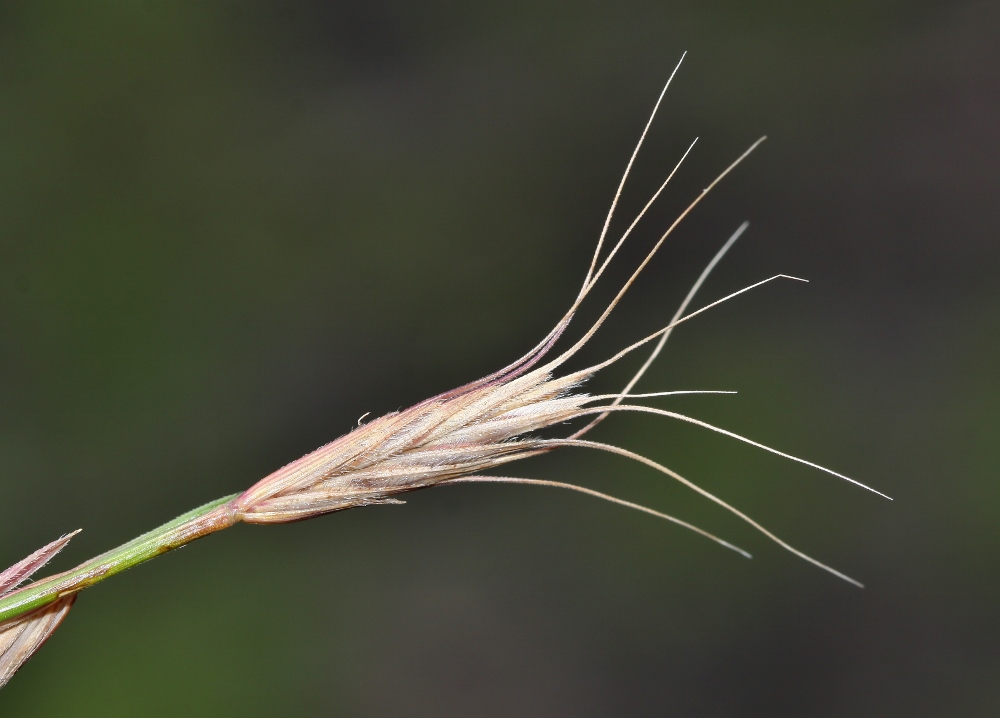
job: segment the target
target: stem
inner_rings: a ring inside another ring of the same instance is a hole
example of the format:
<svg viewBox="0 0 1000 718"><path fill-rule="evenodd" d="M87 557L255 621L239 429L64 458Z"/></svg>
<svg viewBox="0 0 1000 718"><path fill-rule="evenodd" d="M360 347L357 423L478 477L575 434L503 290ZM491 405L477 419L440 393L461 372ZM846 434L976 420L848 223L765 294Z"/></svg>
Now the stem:
<svg viewBox="0 0 1000 718"><path fill-rule="evenodd" d="M87 588L113 575L214 532L232 526L237 520L236 512L230 504L239 494L234 494L211 502L186 513L169 522L114 549L90 560L69 571L46 578L0 597L0 624L66 596Z"/></svg>

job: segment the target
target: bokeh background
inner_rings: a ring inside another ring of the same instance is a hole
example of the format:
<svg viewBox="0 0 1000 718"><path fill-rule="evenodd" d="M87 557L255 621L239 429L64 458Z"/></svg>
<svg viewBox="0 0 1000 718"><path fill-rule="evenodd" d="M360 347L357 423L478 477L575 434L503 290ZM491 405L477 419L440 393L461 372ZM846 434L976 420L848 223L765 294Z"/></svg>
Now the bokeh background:
<svg viewBox="0 0 1000 718"><path fill-rule="evenodd" d="M702 140L587 311L595 312L679 209L761 133L771 138L686 221L582 359L597 359L664 324L703 265L744 218L752 227L703 290L701 304L779 271L810 278L811 285L775 284L720 307L679 330L641 389L739 389L738 396L655 400L850 474L895 496L895 503L716 435L649 416L619 416L601 426L598 437L648 454L723 496L796 545L867 583L861 591L787 554L718 508L623 458L563 452L517 466L520 475L577 482L677 514L752 550L750 562L668 524L578 495L526 487L468 486L413 493L405 507L373 507L280 527L236 527L86 591L63 627L0 695L3 716L996 716L1000 711L1000 244L997 240L1000 145L1000 7L991 2L382 2L24 2L0 7L0 565L7 565L66 530L86 528L52 568L62 570L205 501L242 489L279 466L347 431L364 412L386 413L496 369L537 342L573 298L621 171L659 90L683 50L690 51L636 167L615 226L620 232L696 135ZM592 389L618 389L636 360L605 372Z"/></svg>

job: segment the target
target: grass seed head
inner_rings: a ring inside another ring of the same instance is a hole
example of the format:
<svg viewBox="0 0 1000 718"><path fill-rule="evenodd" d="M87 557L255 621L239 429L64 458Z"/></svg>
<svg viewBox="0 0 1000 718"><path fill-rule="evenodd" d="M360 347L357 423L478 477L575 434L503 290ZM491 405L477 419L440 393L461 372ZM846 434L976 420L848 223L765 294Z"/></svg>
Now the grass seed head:
<svg viewBox="0 0 1000 718"><path fill-rule="evenodd" d="M750 154L765 138L756 141L687 206L666 230L592 326L574 344L553 359L544 361L620 248L694 147L694 141L653 196L609 251L604 251L609 227L623 187L675 71L657 101L617 189L579 294L565 315L537 346L511 365L484 378L432 398L407 409L382 416L274 472L237 498L232 505L235 519L250 523L276 523L300 520L324 513L365 505L399 502L396 495L437 485L486 481L554 486L579 491L651 513L694 530L749 557L747 553L677 518L575 485L492 475L502 465L561 447L587 448L609 452L641 462L675 479L733 513L789 551L849 582L859 583L794 548L743 513L659 463L617 446L580 439L606 417L619 411L637 411L692 423L863 486L846 476L685 415L625 400L679 393L728 393L724 392L660 392L638 396L629 393L661 351L675 326L718 304L778 278L798 279L778 274L687 314L687 307L716 264L746 229L746 222L737 229L705 269L668 325L600 363L565 375L557 371L591 339L679 223L702 201L706 194ZM656 341L647 360L619 394L590 396L578 389L598 372L639 348ZM583 418L590 421L564 438L539 438L538 431Z"/></svg>
<svg viewBox="0 0 1000 718"><path fill-rule="evenodd" d="M686 415L628 401L688 393L734 393L681 391L634 394L630 392L662 350L674 327L718 304L778 278L796 279L778 274L688 313L688 306L716 264L747 228L746 222L736 230L699 277L669 324L602 362L571 373L561 373L562 366L593 337L671 233L709 191L752 152L764 138L757 141L700 193L666 230L598 318L573 345L553 358L546 358L621 247L694 147L693 141L670 174L610 250L605 253L605 242L622 189L675 71L655 105L616 192L579 293L566 314L537 346L512 364L491 375L374 420L272 473L235 498L215 501L70 572L46 579L48 604L24 602L24 612L0 624L0 687L42 645L69 612L78 591L118 570L240 521L264 524L294 521L358 506L400 502L397 495L434 486L474 482L491 482L553 487L577 491L662 518L696 532L748 557L747 552L682 520L647 507L569 483L495 475L492 471L511 462L567 446L604 451L637 461L681 483L734 514L790 552L858 586L859 582L799 551L743 513L662 464L621 447L581 438L611 414L623 411L641 412L695 424L872 490L845 476ZM620 393L591 396L580 390L596 373L642 347L653 344L652 352ZM64 547L75 533L53 541L0 574L0 597L29 590L16 588ZM543 438L542 430L580 420L588 422L563 438Z"/></svg>

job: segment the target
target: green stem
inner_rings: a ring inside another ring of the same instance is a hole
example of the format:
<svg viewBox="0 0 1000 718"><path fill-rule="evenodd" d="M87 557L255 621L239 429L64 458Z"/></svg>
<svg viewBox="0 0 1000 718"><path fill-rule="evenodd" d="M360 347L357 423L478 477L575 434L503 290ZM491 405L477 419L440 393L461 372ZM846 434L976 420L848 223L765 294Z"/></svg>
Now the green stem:
<svg viewBox="0 0 1000 718"><path fill-rule="evenodd" d="M22 615L70 594L75 593L113 575L216 531L232 526L238 520L230 502L240 494L235 494L211 502L184 514L154 530L140 536L115 549L100 555L66 572L52 576L0 597L0 623Z"/></svg>

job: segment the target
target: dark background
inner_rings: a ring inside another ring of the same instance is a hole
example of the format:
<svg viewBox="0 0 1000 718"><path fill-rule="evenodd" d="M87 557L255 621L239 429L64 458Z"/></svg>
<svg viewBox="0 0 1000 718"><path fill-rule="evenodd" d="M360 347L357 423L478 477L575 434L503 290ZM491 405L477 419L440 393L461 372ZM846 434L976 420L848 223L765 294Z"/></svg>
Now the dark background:
<svg viewBox="0 0 1000 718"><path fill-rule="evenodd" d="M413 493L405 507L374 507L281 527L235 527L83 593L68 621L0 696L3 716L994 716L1000 713L1000 306L996 203L1000 186L1000 8L996 3L832 2L130 2L4 2L0 13L0 564L7 565L67 530L86 528L52 568L62 570L212 498L243 489L282 464L349 430L361 413L390 411L499 368L538 341L572 299L627 158L660 88L683 50L691 52L669 93L623 200L619 232L697 134L701 142L589 308L592 316L678 210L761 133L771 137L678 231L583 359L599 359L664 324L703 265L744 218L752 227L705 287L699 305L779 271L809 277L811 285L773 284L685 325L640 389L739 389L740 395L653 400L843 471L896 497L895 503L719 436L650 416L616 416L594 434L657 459L717 492L799 547L868 584L860 591L791 556L718 508L623 458L567 451L510 468L520 475L577 482L675 513L752 550L749 562L679 528L577 495L528 487L468 486ZM593 391L618 389L636 360L599 376Z"/></svg>

